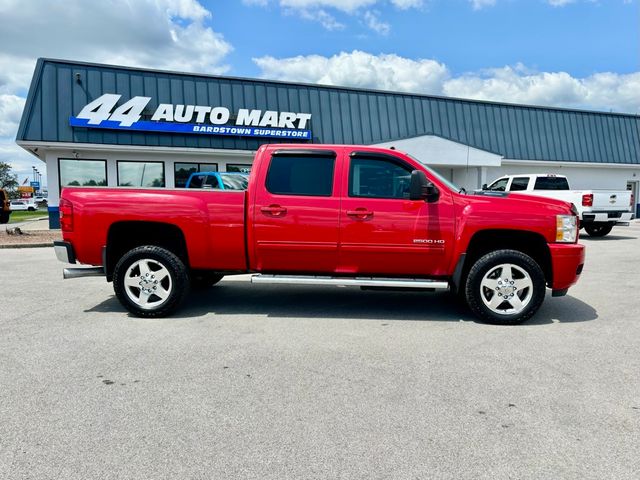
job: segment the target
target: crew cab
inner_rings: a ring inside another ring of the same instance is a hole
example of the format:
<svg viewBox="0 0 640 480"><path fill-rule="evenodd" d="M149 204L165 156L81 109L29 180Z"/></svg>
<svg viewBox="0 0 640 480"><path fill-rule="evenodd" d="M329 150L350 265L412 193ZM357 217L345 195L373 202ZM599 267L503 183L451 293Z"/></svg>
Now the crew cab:
<svg viewBox="0 0 640 480"><path fill-rule="evenodd" d="M213 285L226 275L251 273L253 283L305 284L437 290L450 290L459 295L482 321L512 325L530 318L541 307L547 286L554 296L562 296L577 281L584 265L584 247L577 243L578 226L575 208L567 202L502 192L466 193L412 157L398 151L357 145L262 145L255 155L247 191L190 189L74 187L63 189L59 206L63 241L54 243L56 254L63 262L93 265L64 269L65 278L102 274L113 283L115 294L124 307L137 316L152 317L171 315L185 298L191 285Z"/></svg>
<svg viewBox="0 0 640 480"><path fill-rule="evenodd" d="M579 191L570 189L567 177L562 175L548 174L526 174L524 175L508 175L498 178L488 186L484 185L483 190L503 192L515 192L562 200L573 204L577 208L580 224L590 236L599 237L607 236L615 225L629 225L629 221L633 218L633 194L626 190L585 190Z"/></svg>

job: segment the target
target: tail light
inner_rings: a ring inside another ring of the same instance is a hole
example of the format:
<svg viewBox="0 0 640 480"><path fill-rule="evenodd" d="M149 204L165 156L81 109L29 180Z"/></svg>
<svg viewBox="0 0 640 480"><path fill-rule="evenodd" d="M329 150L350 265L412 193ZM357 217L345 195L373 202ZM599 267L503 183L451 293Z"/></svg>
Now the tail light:
<svg viewBox="0 0 640 480"><path fill-rule="evenodd" d="M634 195L635 194L631 193L630 200L630 206L633 207L634 205Z"/></svg>
<svg viewBox="0 0 640 480"><path fill-rule="evenodd" d="M63 198L59 203L59 214L61 230L64 231L69 232L73 231L73 206L71 202Z"/></svg>
<svg viewBox="0 0 640 480"><path fill-rule="evenodd" d="M582 206L589 207L593 206L593 194L583 194L582 197Z"/></svg>

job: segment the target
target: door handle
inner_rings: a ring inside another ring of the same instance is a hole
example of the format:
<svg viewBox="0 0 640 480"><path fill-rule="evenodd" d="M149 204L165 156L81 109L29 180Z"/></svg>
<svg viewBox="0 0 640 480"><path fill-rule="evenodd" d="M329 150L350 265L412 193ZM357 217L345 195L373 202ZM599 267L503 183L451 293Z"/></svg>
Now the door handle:
<svg viewBox="0 0 640 480"><path fill-rule="evenodd" d="M368 218L373 217L374 214L375 213L365 208L358 208L354 210L349 210L345 212L348 216L353 218L357 220L364 220Z"/></svg>
<svg viewBox="0 0 640 480"><path fill-rule="evenodd" d="M261 207L261 212L266 215L277 217L283 216L286 214L287 210L286 208L276 204L271 204L273 205L265 206Z"/></svg>

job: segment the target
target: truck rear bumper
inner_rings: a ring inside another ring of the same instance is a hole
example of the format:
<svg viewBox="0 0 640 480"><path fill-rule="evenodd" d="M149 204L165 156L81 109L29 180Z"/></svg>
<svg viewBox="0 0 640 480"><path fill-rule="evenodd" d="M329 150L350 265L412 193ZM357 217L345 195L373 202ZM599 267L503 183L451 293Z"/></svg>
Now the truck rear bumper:
<svg viewBox="0 0 640 480"><path fill-rule="evenodd" d="M58 260L64 263L68 263L75 264L76 262L75 252L71 243L63 241L54 241L54 249L56 256Z"/></svg>
<svg viewBox="0 0 640 480"><path fill-rule="evenodd" d="M584 213L581 220L581 224L592 223L596 222L601 223L605 223L607 222L621 224L627 224L633 217L633 212L621 212L596 212Z"/></svg>
<svg viewBox="0 0 640 480"><path fill-rule="evenodd" d="M576 283L583 269L585 258L585 246L578 244L549 244L552 263L553 280L551 285L553 292L565 290Z"/></svg>

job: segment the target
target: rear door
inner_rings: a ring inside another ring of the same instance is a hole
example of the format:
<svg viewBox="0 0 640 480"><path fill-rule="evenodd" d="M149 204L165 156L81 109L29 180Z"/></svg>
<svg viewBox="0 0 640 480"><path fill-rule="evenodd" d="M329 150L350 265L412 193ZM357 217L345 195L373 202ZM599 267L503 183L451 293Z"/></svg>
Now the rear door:
<svg viewBox="0 0 640 480"><path fill-rule="evenodd" d="M411 172L416 168L400 158L382 153L352 152L349 158L345 157L345 179L341 212L341 232L339 273L401 276L430 276L447 274L449 253L453 246L454 214L451 193L441 188L439 200L431 202L408 200Z"/></svg>
<svg viewBox="0 0 640 480"><path fill-rule="evenodd" d="M333 273L337 267L340 205L341 149L284 149L272 151L268 168L261 168L258 174L254 205L252 209L253 239L252 244L254 248L252 267L263 272L294 272Z"/></svg>

